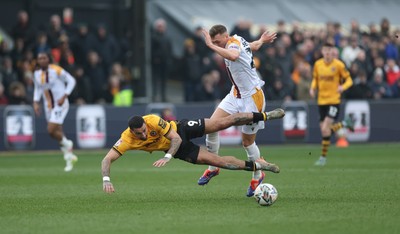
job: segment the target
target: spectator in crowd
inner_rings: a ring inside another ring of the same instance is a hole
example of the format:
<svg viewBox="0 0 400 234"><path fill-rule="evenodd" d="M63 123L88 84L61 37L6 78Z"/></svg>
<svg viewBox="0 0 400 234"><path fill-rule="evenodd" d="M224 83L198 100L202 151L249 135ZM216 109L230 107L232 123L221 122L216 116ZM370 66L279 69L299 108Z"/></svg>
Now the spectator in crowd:
<svg viewBox="0 0 400 234"><path fill-rule="evenodd" d="M121 80L118 76L114 75L112 75L109 80L109 94L111 94L112 102L114 106L121 107L125 106L128 107L132 105L133 103L133 91L131 86L126 82Z"/></svg>
<svg viewBox="0 0 400 234"><path fill-rule="evenodd" d="M385 17L384 19L383 17L380 23L380 32L381 36L385 36L389 37L390 35L390 24L389 20Z"/></svg>
<svg viewBox="0 0 400 234"><path fill-rule="evenodd" d="M79 105L88 104L92 104L93 102L92 86L90 82L90 78L86 75L83 67L79 65L74 68L73 76L76 80L76 85L74 90L73 91L70 96L71 103Z"/></svg>
<svg viewBox="0 0 400 234"><path fill-rule="evenodd" d="M397 47L395 44L394 40L397 38L393 37L384 36L383 39L383 43L385 47L384 49L385 51L385 56L387 59L391 59L398 60L399 58L399 52Z"/></svg>
<svg viewBox="0 0 400 234"><path fill-rule="evenodd" d="M227 72L226 71L226 66L223 57L216 53L212 53L209 66L205 69L207 74L208 73L214 73L212 74L218 73L219 77L217 85L218 91L218 93L222 96L218 97L221 99L227 95L230 91L232 87L232 85L229 77Z"/></svg>
<svg viewBox="0 0 400 234"><path fill-rule="evenodd" d="M93 51L89 51L87 58L88 60L88 65L85 70L85 72L89 78L93 95L93 99L94 103L101 103L105 102L105 98L107 90L108 83L107 80L107 74L104 67L101 63L100 58L97 52Z"/></svg>
<svg viewBox="0 0 400 234"><path fill-rule="evenodd" d="M17 81L13 81L9 86L9 92L8 90L9 96L8 98L10 106L11 105L28 105L30 104L27 98L26 94L26 90L24 86L21 82Z"/></svg>
<svg viewBox="0 0 400 234"><path fill-rule="evenodd" d="M355 60L362 49L359 47L358 38L356 35L352 35L350 39L350 45L344 47L341 55L341 58L348 68L350 67L352 62Z"/></svg>
<svg viewBox="0 0 400 234"><path fill-rule="evenodd" d="M69 40L68 36L65 34L60 36L57 47L52 49L51 52L52 55L55 63L59 65L69 72L71 72L75 63L75 58L73 53L69 45Z"/></svg>
<svg viewBox="0 0 400 234"><path fill-rule="evenodd" d="M361 31L359 22L355 19L351 19L350 24L350 34L355 35L357 35L360 40L361 38L362 33Z"/></svg>
<svg viewBox="0 0 400 234"><path fill-rule="evenodd" d="M251 21L244 19L239 19L234 26L231 32L230 31L230 35L239 35L243 37L246 41L253 41L253 38L251 34L250 29L252 24Z"/></svg>
<svg viewBox="0 0 400 234"><path fill-rule="evenodd" d="M355 80L355 85L352 86L346 93L345 97L348 99L360 99L364 100L367 99L371 99L373 98L373 94L371 89L369 85L368 84L367 74L364 70L360 70L358 74L355 77L354 82Z"/></svg>
<svg viewBox="0 0 400 234"><path fill-rule="evenodd" d="M12 59L9 57L5 57L2 62L2 66L0 72L0 80L6 89L9 87L10 87L11 83L19 81L18 75L14 69L13 70L13 66ZM6 90L5 94L9 97L10 93Z"/></svg>
<svg viewBox="0 0 400 234"><path fill-rule="evenodd" d="M392 58L388 58L384 67L384 68L386 75L386 80L389 86L392 86L400 77L400 69L398 65L396 64L396 60Z"/></svg>
<svg viewBox="0 0 400 234"><path fill-rule="evenodd" d="M194 94L194 101L199 102L211 102L219 100L220 96L219 90L217 87L218 80L216 80L215 76L211 75L213 74L207 73L209 74L204 74L202 78L201 79L202 82L196 87Z"/></svg>
<svg viewBox="0 0 400 234"><path fill-rule="evenodd" d="M382 57L379 55L378 55L374 58L373 62L374 66L372 71L370 75L369 76L369 81L373 80L373 79L375 75L375 71L378 69L384 71L385 62L384 57ZM383 79L384 81L388 79L386 79L386 74L387 73L383 72Z"/></svg>
<svg viewBox="0 0 400 234"><path fill-rule="evenodd" d="M11 51L10 56L12 59L14 67L12 68L16 69L17 67L18 61L21 61L23 58L25 48L24 39L22 38L16 38L14 41L14 46L12 50Z"/></svg>
<svg viewBox="0 0 400 234"><path fill-rule="evenodd" d="M355 64L357 64L359 70L363 70L364 71L368 74L373 70L372 64L368 61L367 60L366 53L364 50L360 50L356 58L352 63L352 65ZM356 74L352 74L350 75L354 75L355 78L358 75Z"/></svg>
<svg viewBox="0 0 400 234"><path fill-rule="evenodd" d="M381 36L378 29L377 25L374 23L370 23L369 26L369 36L373 42L374 40L375 42L380 40Z"/></svg>
<svg viewBox="0 0 400 234"><path fill-rule="evenodd" d="M392 86L396 83L398 75L400 41L393 36L396 32L387 18L383 18L378 22L372 22L365 31L356 19L352 19L348 25L336 22L327 22L326 27L318 28L306 28L298 22L293 22L291 26L282 20L277 21L276 26L279 36L275 45L263 45L259 51L253 52L255 63L259 58L260 66L259 70L262 78L266 83L265 87L271 86L276 78L275 71L277 66L283 67L280 78L284 88L290 90L292 99L297 100L296 85L299 85L298 61L306 61L311 65L322 56L319 49L324 41L334 42L352 75L357 79L359 73L363 71L367 73L368 84L372 83L374 72L377 68L383 69L383 81ZM129 59L133 52L130 46L132 40L133 32L125 27L122 37L118 38L111 34L103 24L93 28L89 24L81 23L74 27L72 9L64 9L62 18L57 14L51 15L48 24L34 28L27 12L23 10L19 11L13 27L9 32L14 41L13 46L5 40L0 41L0 64L4 64L2 60L11 57L13 66L12 71L17 74L17 80L25 85L28 94L30 87L25 81L25 76L22 72L24 62L29 61L31 71L36 68L35 55L42 51L46 52L51 48L56 62L69 71L73 71L77 65L84 66L88 75L92 76L93 70L89 68L87 57L90 51L96 51L99 56L100 65L107 78L115 61L123 65L123 72L127 79L131 79L129 73L133 60ZM166 82L172 70L173 59L171 39L167 34L166 25L164 19L159 19L154 22L151 38L151 55L153 82L153 101L166 101L165 92ZM201 69L201 74L218 70L220 77L217 87L222 96L229 92L230 85L224 65L224 60L216 56L205 44L201 32L201 27L196 27L192 34L189 38L193 40L195 47L194 58L200 57L201 65L195 70L190 69L186 66L179 66L179 75ZM256 25L247 20L240 19L232 31L248 39L260 36L266 29L266 25ZM106 87L98 100L105 100ZM10 83L3 83L7 95ZM0 76L4 76L4 67L0 65ZM107 86L107 82L100 84L92 84L92 86ZM183 82L188 81L185 74ZM186 102L193 99L186 97ZM134 81L128 80L129 85ZM92 28L95 33L91 33Z"/></svg>
<svg viewBox="0 0 400 234"><path fill-rule="evenodd" d="M310 64L306 64L302 63L303 64L299 64L299 69L298 67L299 73L299 81L297 85L296 86L296 99L299 100L307 101L311 101L312 99L309 94L309 87L311 86L312 78L311 66L308 65Z"/></svg>
<svg viewBox="0 0 400 234"><path fill-rule="evenodd" d="M172 51L172 47L171 40L167 34L167 24L165 20L160 18L154 22L153 27L153 31L151 35L151 52L152 70L153 84L152 82L153 90L153 101L157 101L156 97L159 97L158 101L166 102L166 87L167 81L169 77L169 73L171 69Z"/></svg>
<svg viewBox="0 0 400 234"><path fill-rule="evenodd" d="M333 24L334 35L333 36L335 43L336 48L339 44L343 36L341 32L341 24L337 22Z"/></svg>
<svg viewBox="0 0 400 234"><path fill-rule="evenodd" d="M289 50L287 49L291 46L290 45L289 43L285 43L282 41L286 41L290 40L290 39L289 35L288 37L283 37L286 39L282 39L277 42L277 48L276 46L277 51L276 56L276 60L280 66L281 70L281 80L285 86L292 87L293 87L293 82L291 78L290 74L292 67L292 59L293 53Z"/></svg>
<svg viewBox="0 0 400 234"><path fill-rule="evenodd" d="M210 56L212 53L212 51L205 45L204 40L202 34L202 28L203 27L200 26L196 27L194 34L190 39L192 39L194 43L196 53L201 57L202 61L206 58Z"/></svg>
<svg viewBox="0 0 400 234"><path fill-rule="evenodd" d="M77 34L72 36L70 44L71 48L72 51L75 56L75 61L77 65L86 66L87 64L86 56L91 49L92 51L94 46L92 43L94 40L93 36L89 31L88 25L84 23L80 23L77 30Z"/></svg>
<svg viewBox="0 0 400 234"><path fill-rule="evenodd" d="M384 81L384 77L383 75L384 73L382 68L376 68L374 72L374 74L372 82L370 83L370 87L373 93L373 97L377 100L385 98L389 98L393 95L392 94L391 90L388 84Z"/></svg>
<svg viewBox="0 0 400 234"><path fill-rule="evenodd" d="M172 109L168 107L164 109L163 109L161 113L161 118L167 121L173 121L177 120L176 116L174 114Z"/></svg>
<svg viewBox="0 0 400 234"><path fill-rule="evenodd" d="M400 98L400 79L397 79L395 83L391 86L393 98Z"/></svg>
<svg viewBox="0 0 400 234"><path fill-rule="evenodd" d="M4 86L0 81L0 106L3 105L7 105L8 103L8 99L6 95L5 96L5 91Z"/></svg>
<svg viewBox="0 0 400 234"><path fill-rule="evenodd" d="M10 55L10 51L11 53L8 43L4 40L0 40L0 63L4 57L9 57Z"/></svg>
<svg viewBox="0 0 400 234"><path fill-rule="evenodd" d="M34 30L31 26L29 22L29 16L27 12L23 10L22 10L18 12L16 25L12 28L11 33L11 35L14 39L21 38L24 40L24 44L29 46L33 41L34 39Z"/></svg>
<svg viewBox="0 0 400 234"><path fill-rule="evenodd" d="M276 101L281 100L288 101L292 100L290 93L286 86L285 87L280 79L275 79L275 80L272 85L267 87L266 96L267 99L272 101Z"/></svg>
<svg viewBox="0 0 400 234"><path fill-rule="evenodd" d="M44 32L39 32L36 37L36 42L33 49L34 55L35 56L36 56L40 53L49 53L51 50L51 48L48 42L48 38L46 33Z"/></svg>
<svg viewBox="0 0 400 234"><path fill-rule="evenodd" d="M119 45L116 40L114 36L110 33L109 32L104 24L99 24L97 27L96 36L97 37L94 37L93 45L94 43L94 48L99 55L102 59L103 64L107 67L109 67L115 62L119 59L120 53L121 53Z"/></svg>
<svg viewBox="0 0 400 234"><path fill-rule="evenodd" d="M184 92L185 102L193 102L195 99L195 93L193 92L196 88L201 82L201 78L203 74L203 65L201 56L197 53L196 49L196 45L195 45L193 40L187 39L184 44L184 53L182 59L183 73L182 75L184 87Z"/></svg>
<svg viewBox="0 0 400 234"><path fill-rule="evenodd" d="M272 46L266 46L268 47L264 47L264 49L263 53L259 54L260 56L260 63L261 63L259 72L260 72L262 78L265 82L264 88L265 87L267 87L273 84L273 82L275 79L275 70L280 66L278 61L276 58L276 48Z"/></svg>
<svg viewBox="0 0 400 234"><path fill-rule="evenodd" d="M277 21L276 24L277 27L276 28L277 38L280 38L283 34L287 34L286 22L283 20L281 19Z"/></svg>
<svg viewBox="0 0 400 234"><path fill-rule="evenodd" d="M26 60L25 59L22 63L21 68L20 66L21 72L20 72L22 79L22 81L25 87L27 99L29 103L33 103L34 84L33 81L33 72L31 68L31 64Z"/></svg>
<svg viewBox="0 0 400 234"><path fill-rule="evenodd" d="M65 35L66 33L62 26L61 19L61 18L59 15L55 14L50 17L50 22L49 26L47 30L48 40L49 43L51 48L54 48L58 46L59 39L61 35Z"/></svg>
<svg viewBox="0 0 400 234"><path fill-rule="evenodd" d="M117 62L116 62L112 64L111 69L110 75L114 75L118 77L121 82L126 83L131 83L132 79L131 80L131 76L127 68L126 67L121 65L121 63Z"/></svg>

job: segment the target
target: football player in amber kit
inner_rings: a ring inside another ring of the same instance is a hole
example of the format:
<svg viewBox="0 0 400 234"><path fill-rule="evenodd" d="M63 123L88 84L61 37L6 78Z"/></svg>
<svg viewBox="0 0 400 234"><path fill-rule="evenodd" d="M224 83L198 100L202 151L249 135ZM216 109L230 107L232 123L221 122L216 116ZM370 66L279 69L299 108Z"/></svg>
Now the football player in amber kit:
<svg viewBox="0 0 400 234"><path fill-rule="evenodd" d="M128 128L122 133L120 138L109 151L102 161L103 190L108 193L114 192L114 188L110 180L110 168L112 163L129 150L141 150L149 152L158 151L164 151L166 155L152 164L156 167L161 167L166 165L172 157L180 159L190 163L211 165L232 170L243 170L252 171L261 170L279 173L280 169L277 165L267 162L262 158L252 161L246 161L240 160L232 156L225 156L219 157L217 154L209 152L205 149L194 144L191 139L204 136L206 134L219 131L227 128L231 126L239 126L245 124L282 118L285 112L281 109L277 109L269 112L245 113L237 113L223 118L205 119L201 118L192 120L187 120L173 121L169 122L156 115L132 116L128 122Z"/></svg>
<svg viewBox="0 0 400 234"><path fill-rule="evenodd" d="M320 119L320 126L322 138L322 150L320 158L316 161L315 165L322 166L326 164L326 158L332 132L335 132L343 127L345 127L354 132L352 120L346 118L343 122L334 122L338 120L341 100L341 94L353 85L352 79L344 63L338 59L334 58L334 48L333 44L325 43L322 48L322 53L323 57L315 62L313 72L313 78L310 90L310 96L314 98L317 91L317 101L319 109Z"/></svg>

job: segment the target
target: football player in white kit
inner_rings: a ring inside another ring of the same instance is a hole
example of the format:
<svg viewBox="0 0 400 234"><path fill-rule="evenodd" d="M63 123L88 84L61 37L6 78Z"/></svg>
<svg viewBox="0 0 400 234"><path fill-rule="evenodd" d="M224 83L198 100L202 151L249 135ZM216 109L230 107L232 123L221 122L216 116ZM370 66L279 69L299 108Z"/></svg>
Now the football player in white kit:
<svg viewBox="0 0 400 234"><path fill-rule="evenodd" d="M258 40L253 42L248 42L243 38L237 35L230 36L227 31L225 25L214 25L209 31L203 30L206 45L215 52L224 58L228 75L232 83L232 87L230 92L220 103L212 115L210 119L221 118L235 113L244 112L265 112L265 98L262 88L264 81L258 76L253 59L252 51L258 50L264 43L272 43L276 38L276 33L264 32ZM242 126L242 143L250 161L254 161L260 158L260 151L255 142L257 130L264 128L264 122L260 122ZM218 132L206 135L206 143L208 151L218 154L219 144ZM259 184L263 181L265 174L261 171L255 171L246 195L250 197L254 195L254 191ZM199 179L198 184L203 185L207 184L211 178L219 174L219 168L210 166ZM276 111L271 111L267 119L276 119L284 117L284 112L279 109Z"/></svg>
<svg viewBox="0 0 400 234"><path fill-rule="evenodd" d="M37 57L37 61L40 68L34 72L34 88L33 105L36 115L40 116L40 105L39 103L43 96L44 104L44 111L48 125L47 126L47 131L51 137L59 142L62 153L63 152L66 163L66 167L63 169L67 172L73 170L73 165L77 160L77 156L73 154L72 150L73 148L73 142L65 137L62 126L69 109L69 104L68 97L75 87L76 81L69 73L59 66L50 63L50 56L46 53L39 53Z"/></svg>

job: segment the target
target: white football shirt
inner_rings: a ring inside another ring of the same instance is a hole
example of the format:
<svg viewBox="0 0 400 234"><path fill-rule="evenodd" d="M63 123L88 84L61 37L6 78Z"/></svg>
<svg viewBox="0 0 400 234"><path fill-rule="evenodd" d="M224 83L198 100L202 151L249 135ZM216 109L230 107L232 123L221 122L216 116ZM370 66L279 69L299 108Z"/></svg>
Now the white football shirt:
<svg viewBox="0 0 400 234"><path fill-rule="evenodd" d="M237 35L233 35L227 43L226 48L231 49L238 50L240 53L239 58L235 61L225 59L225 62L228 74L233 86L232 85L231 93L237 98L243 98L248 97L252 95L257 92L257 89L261 89L265 82L261 80L256 71L255 65L253 59L253 55L249 43L243 38Z"/></svg>

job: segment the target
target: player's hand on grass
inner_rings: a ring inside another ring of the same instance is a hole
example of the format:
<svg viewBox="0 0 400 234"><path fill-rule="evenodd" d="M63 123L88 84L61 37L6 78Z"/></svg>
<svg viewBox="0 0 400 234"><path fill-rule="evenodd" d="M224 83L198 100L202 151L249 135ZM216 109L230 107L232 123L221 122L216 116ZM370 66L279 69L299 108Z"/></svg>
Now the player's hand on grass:
<svg viewBox="0 0 400 234"><path fill-rule="evenodd" d="M114 193L115 191L113 186L111 182L109 181L104 181L103 184L103 191L110 194L110 193Z"/></svg>
<svg viewBox="0 0 400 234"><path fill-rule="evenodd" d="M153 166L157 167L161 167L166 165L170 160L172 158L166 157L164 157L160 159L153 163Z"/></svg>

